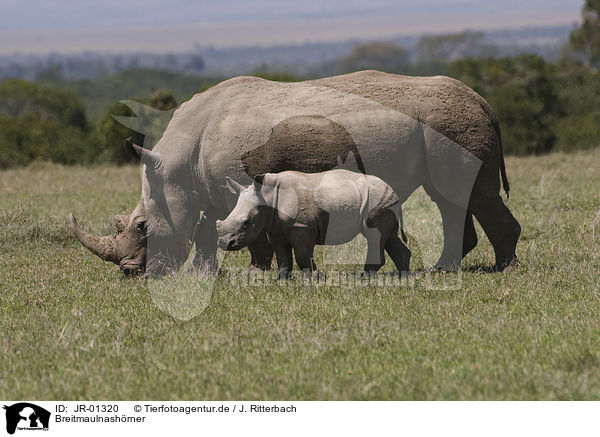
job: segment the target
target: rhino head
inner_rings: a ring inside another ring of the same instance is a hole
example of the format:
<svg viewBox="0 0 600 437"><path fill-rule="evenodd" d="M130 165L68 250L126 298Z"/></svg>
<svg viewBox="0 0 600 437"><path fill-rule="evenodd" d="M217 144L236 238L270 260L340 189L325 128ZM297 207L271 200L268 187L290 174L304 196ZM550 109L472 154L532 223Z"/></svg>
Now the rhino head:
<svg viewBox="0 0 600 437"><path fill-rule="evenodd" d="M70 214L70 226L72 231L83 246L103 260L115 263L126 276L136 276L144 274L146 270L147 244L147 223L143 201L140 201L132 213L128 215L123 214L115 215L114 223L117 233L106 236L95 236L83 231L73 213ZM126 149L131 149L133 145L129 138L125 142Z"/></svg>
<svg viewBox="0 0 600 437"><path fill-rule="evenodd" d="M189 178L179 178L181 172L174 171L165 175L162 171L162 160L158 154L134 144L129 139L125 141L125 147L140 158L142 165L142 197L135 210L129 215L116 215L115 220L116 234L100 237L91 235L83 231L72 213L70 218L72 230L81 243L90 251L104 260L116 263L126 275L134 275L143 274L152 277L159 277L180 267L189 253L197 219L198 205L189 203L193 189Z"/></svg>
<svg viewBox="0 0 600 437"><path fill-rule="evenodd" d="M126 276L136 276L144 273L146 264L146 220L143 214L143 206L141 202L131 215L116 215L113 221L118 233L106 236L94 236L84 231L77 222L74 214L70 214L70 225L73 232L82 245L103 260L115 263Z"/></svg>
<svg viewBox="0 0 600 437"><path fill-rule="evenodd" d="M227 177L227 183L230 189L239 192L239 196L235 207L224 221L216 220L216 226L218 238L217 244L222 250L229 251L239 250L253 243L266 226L269 217L272 216L272 209L267 203L261 191L264 179L264 175L257 175L254 179L254 183L248 187L244 187Z"/></svg>

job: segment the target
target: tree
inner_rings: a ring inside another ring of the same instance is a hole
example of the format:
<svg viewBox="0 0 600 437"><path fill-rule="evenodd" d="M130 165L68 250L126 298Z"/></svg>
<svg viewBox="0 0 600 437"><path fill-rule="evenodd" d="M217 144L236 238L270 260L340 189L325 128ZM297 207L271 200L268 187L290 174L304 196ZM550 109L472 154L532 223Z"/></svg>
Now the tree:
<svg viewBox="0 0 600 437"><path fill-rule="evenodd" d="M174 110L177 106L177 102L172 93L164 90L157 90L150 95L150 97L139 102L131 101L125 103L117 103L111 106L106 114L100 121L98 127L98 136L102 146L101 159L120 164L137 162L137 157L127 153L123 146L124 140L130 137L134 143L147 146L151 148L160 137L169 121Z"/></svg>
<svg viewBox="0 0 600 437"><path fill-rule="evenodd" d="M204 69L205 65L204 59L199 55L193 54L189 59L185 66L184 70L190 70L194 72L199 72Z"/></svg>
<svg viewBox="0 0 600 437"><path fill-rule="evenodd" d="M586 0L582 10L582 22L581 26L573 30L570 35L570 43L574 50L581 52L584 56L586 64L590 67L596 69L600 68L600 0Z"/></svg>
<svg viewBox="0 0 600 437"><path fill-rule="evenodd" d="M175 109L178 105L177 101L174 96L170 91L160 89L153 92L150 96L145 102L151 107L158 110L169 111L167 110Z"/></svg>
<svg viewBox="0 0 600 437"><path fill-rule="evenodd" d="M484 33L480 32L464 31L463 32L439 35L426 35L420 38L416 48L417 57L419 63L446 63L452 61L469 57L477 57L484 56L489 57L494 55L497 49L495 46L483 42Z"/></svg>
<svg viewBox="0 0 600 437"><path fill-rule="evenodd" d="M451 63L449 67L450 74L468 84L488 101L496 113L501 123L504 148L505 152L520 155L549 152L554 148L556 140L554 128L558 119L564 115L562 104L556 90L554 66L544 61L541 57L534 55L522 55L515 58L487 59L468 59Z"/></svg>
<svg viewBox="0 0 600 437"><path fill-rule="evenodd" d="M566 58L559 61L556 65L556 78L558 94L562 105L565 109L566 116L558 121L554 129L557 137L556 150L568 151L588 149L599 145L600 137L600 71L588 67L580 61Z"/></svg>
<svg viewBox="0 0 600 437"><path fill-rule="evenodd" d="M0 115L11 118L21 118L30 115L48 121L52 121L86 131L88 127L84 105L75 94L47 86L41 86L34 83L19 79L8 79L0 83L0 100L2 104L0 108Z"/></svg>
<svg viewBox="0 0 600 437"><path fill-rule="evenodd" d="M270 71L266 68L262 68L251 74L254 76L273 81L284 82L297 82L303 79L291 73L286 72Z"/></svg>
<svg viewBox="0 0 600 437"><path fill-rule="evenodd" d="M27 164L34 160L48 160L64 164L88 163L94 160L95 155L91 140L90 131L83 103L72 93L20 80L5 80L0 85L0 100L4 103L0 108L0 168L4 168Z"/></svg>
<svg viewBox="0 0 600 437"><path fill-rule="evenodd" d="M370 42L372 43L359 44L355 45L351 53L337 60L337 70L343 73L360 70L373 69L389 72L398 72L408 64L408 52L403 46L390 42Z"/></svg>

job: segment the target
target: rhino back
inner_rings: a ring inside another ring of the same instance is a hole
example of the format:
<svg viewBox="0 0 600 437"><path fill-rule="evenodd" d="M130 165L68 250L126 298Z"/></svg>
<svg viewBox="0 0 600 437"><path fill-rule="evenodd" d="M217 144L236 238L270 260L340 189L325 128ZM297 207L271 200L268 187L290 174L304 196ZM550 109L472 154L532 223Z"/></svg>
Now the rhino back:
<svg viewBox="0 0 600 437"><path fill-rule="evenodd" d="M357 168L365 174L364 164L357 147L352 137L344 127L323 116L315 115L300 115L290 117L280 122L273 128L268 140L264 145L245 152L241 157L245 172L251 177L262 173L292 170L313 173L334 169L340 163L345 163L349 155L356 160Z"/></svg>
<svg viewBox="0 0 600 437"><path fill-rule="evenodd" d="M352 170L378 174L382 178L392 178L400 171L407 179L421 177L423 160L422 132L416 120L396 110L369 99L309 82L291 83L280 83L257 79L234 81L211 92L211 112L209 121L200 135L201 153L201 165L205 171L206 184L216 187L224 185L224 176L229 176L243 184L250 182L250 177L258 173L297 170L307 172L321 171L342 165ZM414 190L422 181L415 181L410 189ZM205 110L198 106L197 111Z"/></svg>
<svg viewBox="0 0 600 437"><path fill-rule="evenodd" d="M473 90L458 80L443 76L425 77L412 77L372 71L362 71L354 73L315 80L314 83L367 98L408 115L424 125L425 137L424 145L427 164L433 186L448 198L462 205L469 197L483 199L497 195L500 188L499 170L502 160L502 149L498 119L489 104ZM462 148L469 153L459 152ZM460 162L467 162L465 168Z"/></svg>
<svg viewBox="0 0 600 437"><path fill-rule="evenodd" d="M483 161L487 180L498 181L499 164L497 122L492 110L480 96L459 81L443 77L409 77L370 71L296 83L279 83L253 77L240 77L228 80L192 98L176 112L163 138L165 143L178 142L181 149L201 148L197 156L185 151L179 153L178 160L197 159L198 176L214 203L218 203L226 175L244 184L256 173L281 171L290 169L311 172L329 169L346 161L344 167L360 171L359 159L368 174L374 174L391 183L402 201L428 177L423 166L441 168L454 151L434 141L427 144L422 125L427 126ZM440 180L451 180L457 172L451 168ZM499 187L491 186L497 195Z"/></svg>
<svg viewBox="0 0 600 437"><path fill-rule="evenodd" d="M401 112L425 124L458 144L483 160L490 148L494 147L497 140L495 125L497 121L495 114L487 102L469 87L457 80L445 76L417 77L392 74L371 70L314 80L313 83L364 97Z"/></svg>

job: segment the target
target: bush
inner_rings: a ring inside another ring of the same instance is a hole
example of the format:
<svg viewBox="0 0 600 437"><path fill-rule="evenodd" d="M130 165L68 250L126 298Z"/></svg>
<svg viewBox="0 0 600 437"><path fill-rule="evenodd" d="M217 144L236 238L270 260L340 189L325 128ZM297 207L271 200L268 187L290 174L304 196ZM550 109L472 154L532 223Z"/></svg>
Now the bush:
<svg viewBox="0 0 600 437"><path fill-rule="evenodd" d="M286 72L272 72L261 70L253 73L252 75L256 77L262 78L268 80L282 82L295 82L299 81L303 79L293 74Z"/></svg>
<svg viewBox="0 0 600 437"><path fill-rule="evenodd" d="M568 116L558 121L555 130L557 138L556 150L568 152L593 148L600 145L600 111L586 113Z"/></svg>
<svg viewBox="0 0 600 437"><path fill-rule="evenodd" d="M0 98L4 102L0 109L0 168L25 165L35 160L47 160L63 164L89 163L95 160L95 150L92 144L89 125L85 115L84 104L72 93L38 85L21 80L7 80L0 83Z"/></svg>
<svg viewBox="0 0 600 437"><path fill-rule="evenodd" d="M488 100L500 120L502 130L504 151L508 154L524 155L545 153L553 150L556 140L554 126L565 111L556 91L554 71L554 67L538 56L532 55L523 55L515 58L487 59L470 59L452 62L449 66L449 71L452 76L466 83Z"/></svg>
<svg viewBox="0 0 600 437"><path fill-rule="evenodd" d="M56 122L65 126L70 126L86 132L88 126L84 104L73 93L50 87L42 86L24 80L8 79L0 83L0 100L2 104L0 108L0 116L16 119L28 116L32 116L40 120Z"/></svg>
<svg viewBox="0 0 600 437"><path fill-rule="evenodd" d="M36 160L49 161L65 164L88 164L96 161L95 150L89 136L83 135L81 131L75 128L51 121L46 121L30 116L17 119L12 119L4 117L0 117L0 168L5 168L24 165Z"/></svg>
<svg viewBox="0 0 600 437"><path fill-rule="evenodd" d="M337 60L336 65L336 70L340 73L346 73L354 71L372 69L389 72L397 72L408 65L408 52L403 46L390 42L381 41L383 42L374 42L358 44L354 46L351 53Z"/></svg>
<svg viewBox="0 0 600 437"><path fill-rule="evenodd" d="M117 103L110 107L108 111L98 124L97 135L101 145L100 160L121 164L137 162L137 157L132 154L127 153L123 146L124 140L130 137L134 143L147 146L151 148L162 134L174 110L177 106L177 102L170 92L162 90L156 90L148 99L144 99L139 105L140 110L137 114L128 106L122 103ZM113 116L133 117L134 123L131 125L137 124L137 128L133 129L125 126L116 120ZM163 112L159 113L148 109L145 105Z"/></svg>

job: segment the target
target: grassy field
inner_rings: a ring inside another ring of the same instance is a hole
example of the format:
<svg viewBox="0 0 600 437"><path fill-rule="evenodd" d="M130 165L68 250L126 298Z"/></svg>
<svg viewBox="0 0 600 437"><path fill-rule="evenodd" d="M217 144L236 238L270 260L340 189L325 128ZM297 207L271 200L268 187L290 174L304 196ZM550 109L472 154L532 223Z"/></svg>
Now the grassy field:
<svg viewBox="0 0 600 437"><path fill-rule="evenodd" d="M480 244L465 260L461 287L454 290L429 290L420 282L400 287L359 286L355 288L233 285L222 277L209 300L198 301L198 315L184 322L160 309L160 284L124 278L114 265L103 262L85 250L68 231L68 213L74 210L87 229L97 233L112 233L112 215L131 211L139 198L139 172L137 168L77 168L42 164L0 173L0 399L346 399L452 400L459 399L600 399L600 191L600 149L588 153L508 159L507 166L513 189L508 204L524 228L518 251L521 266L508 273L484 273L493 260L492 248L479 229ZM405 206L406 228L412 236L415 268L433 264L439 250L439 214L422 192L414 193ZM245 267L249 259L246 252L227 258L228 266ZM359 241L344 253L364 256Z"/></svg>

